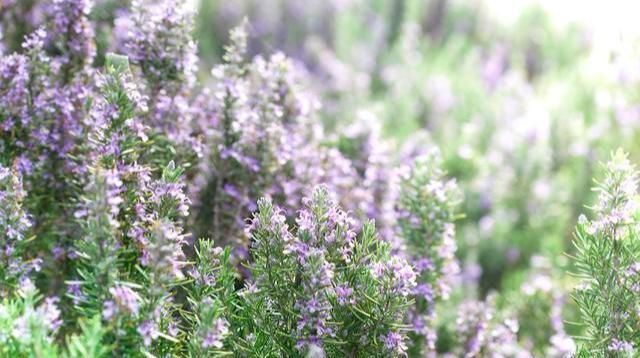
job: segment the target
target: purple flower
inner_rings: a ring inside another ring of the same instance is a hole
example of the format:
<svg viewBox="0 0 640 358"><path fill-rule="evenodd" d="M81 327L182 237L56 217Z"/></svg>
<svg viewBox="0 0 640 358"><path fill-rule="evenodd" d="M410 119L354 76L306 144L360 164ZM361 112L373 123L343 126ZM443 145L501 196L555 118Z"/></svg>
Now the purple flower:
<svg viewBox="0 0 640 358"><path fill-rule="evenodd" d="M58 329L62 324L61 316L61 312L57 306L58 301L59 303L59 298L55 297L47 297L41 305L37 308L36 313L43 321L44 324L49 330L54 331Z"/></svg>
<svg viewBox="0 0 640 358"><path fill-rule="evenodd" d="M233 198L237 200L242 200L242 195L238 190L233 184L229 183L225 184L223 188L226 194Z"/></svg>
<svg viewBox="0 0 640 358"><path fill-rule="evenodd" d="M608 350L611 352L615 352L628 353L633 352L634 348L632 343L626 341L620 340L616 338L612 338L608 346Z"/></svg>
<svg viewBox="0 0 640 358"><path fill-rule="evenodd" d="M394 255L388 262L378 262L372 263L370 268L372 276L376 279L391 283L394 292L406 297L411 294L416 284L416 275L411 266L403 259Z"/></svg>
<svg viewBox="0 0 640 358"><path fill-rule="evenodd" d="M179 182L175 183L174 182L170 183L162 181L156 181L151 186L151 198L154 203L159 206L163 204L165 205L169 204L175 207L180 216L184 217L188 216L189 207L190 201L184 193L184 183Z"/></svg>
<svg viewBox="0 0 640 358"><path fill-rule="evenodd" d="M139 1L134 1L132 7L132 18L133 26L126 42L127 53L134 62L139 63L144 72L145 78L152 83L173 82L184 82L190 85L195 81L195 72L197 68L196 45L191 36L194 25L194 15L189 6L182 2L174 0L164 0L154 6L149 6Z"/></svg>
<svg viewBox="0 0 640 358"><path fill-rule="evenodd" d="M73 300L74 305L78 305L84 298L84 294L82 293L81 286L79 282L69 282L67 285L67 294L71 296Z"/></svg>
<svg viewBox="0 0 640 358"><path fill-rule="evenodd" d="M387 335L382 336L381 339L384 344L385 348L394 353L400 355L404 355L407 349L407 345L404 341L404 337L398 333L391 330Z"/></svg>
<svg viewBox="0 0 640 358"><path fill-rule="evenodd" d="M417 260L414 264L416 270L420 273L422 273L426 271L432 271L435 269L435 265L433 263L430 259L426 257L422 257Z"/></svg>
<svg viewBox="0 0 640 358"><path fill-rule="evenodd" d="M150 346L152 342L158 338L160 333L157 326L156 322L152 320L147 320L138 326L137 331L142 337L145 346Z"/></svg>
<svg viewBox="0 0 640 358"><path fill-rule="evenodd" d="M206 349L212 347L219 348L223 348L223 341L225 337L229 332L229 325L227 321L222 318L217 318L213 323L212 327L205 332L202 343L202 347Z"/></svg>
<svg viewBox="0 0 640 358"><path fill-rule="evenodd" d="M340 305L354 305L356 302L355 297L353 297L353 289L345 285L341 285L343 286L337 286L335 289L337 300Z"/></svg>
<svg viewBox="0 0 640 358"><path fill-rule="evenodd" d="M175 337L179 334L180 331L178 326L175 322L171 322L168 326L167 330L170 336Z"/></svg>
<svg viewBox="0 0 640 358"><path fill-rule="evenodd" d="M118 312L134 316L138 314L139 308L139 295L127 286L116 286L109 289L115 303ZM109 311L113 308L113 304L105 304L105 311Z"/></svg>
<svg viewBox="0 0 640 358"><path fill-rule="evenodd" d="M423 298L425 301L431 304L433 302L434 298L434 292L432 287L428 284L424 283L421 283L416 285L414 289L413 294L417 297Z"/></svg>
<svg viewBox="0 0 640 358"><path fill-rule="evenodd" d="M21 343L30 343L34 333L32 330L40 330L36 333L44 339L52 341L57 330L62 324L61 313L57 305L60 300L56 297L48 297L35 309L31 306L27 306L24 311L20 316L14 318L12 330L11 334Z"/></svg>
<svg viewBox="0 0 640 358"><path fill-rule="evenodd" d="M60 260L64 259L65 255L65 249L59 246L54 246L56 247L52 248L51 252L55 260Z"/></svg>
<svg viewBox="0 0 640 358"><path fill-rule="evenodd" d="M8 132L15 126L19 124L26 126L30 118L27 114L28 87L27 86L30 76L28 67L29 65L27 57L15 54L0 58L0 92L4 93L0 98L1 111L6 117L0 125L0 130Z"/></svg>

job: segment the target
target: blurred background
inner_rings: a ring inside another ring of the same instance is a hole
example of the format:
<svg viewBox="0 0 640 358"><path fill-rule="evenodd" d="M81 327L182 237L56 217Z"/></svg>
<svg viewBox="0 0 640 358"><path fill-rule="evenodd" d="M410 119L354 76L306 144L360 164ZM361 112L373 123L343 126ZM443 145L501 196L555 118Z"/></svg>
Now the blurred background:
<svg viewBox="0 0 640 358"><path fill-rule="evenodd" d="M204 74L220 59L228 30L247 16L251 27L250 52L255 55L282 51L297 61L310 89L322 105L320 113L328 131L349 138L349 127L358 122L379 130L386 147L399 160L435 144L442 150L448 175L456 178L464 192L463 218L457 222L458 255L463 267L459 288L441 313L439 351L447 351L447 337L454 333L455 309L464 299L492 297L500 314L518 316L521 340L538 356L552 356L571 349L572 342L563 334L580 335L578 317L569 295L576 281L570 276L573 230L578 217L594 199L592 193L593 177L601 177L602 164L618 146L631 153L632 161L639 160L640 92L640 65L638 58L640 24L635 17L640 5L630 1L385 0L283 1L201 1L197 30Z"/></svg>
<svg viewBox="0 0 640 358"><path fill-rule="evenodd" d="M640 5L625 1L488 1L435 0L233 1L193 1L199 9L197 32L204 76L220 59L229 29L246 17L250 24L250 50L253 55L266 55L280 51L295 59L305 75L305 84L318 97L325 126L338 135L355 122L364 121L372 127L379 127L382 136L398 157L432 144L441 147L448 173L457 179L465 192L464 217L458 224L460 254L470 276L477 276L481 296L496 288L505 290L519 285L536 257L545 258L551 267L564 268L576 218L592 200L592 177L598 176L611 151L621 146L637 159L637 131L640 120L637 53L640 24L633 17Z"/></svg>
<svg viewBox="0 0 640 358"><path fill-rule="evenodd" d="M198 14L195 37L199 47L201 84L211 81L210 69L220 61L229 31L246 17L250 23L249 53L265 56L281 51L295 60L301 74L301 85L318 98L322 123L335 143L350 143L359 132L351 130L356 123L380 135L378 145L400 164L405 157L439 146L448 174L457 180L465 195L460 212L465 215L457 223L458 254L462 267L458 288L442 308L439 349L447 352L447 335L452 332L456 306L464 299L492 297L499 312L505 311L519 318L521 339L539 356L550 356L550 346L570 343L552 340L561 333L580 334L575 311L568 294L577 281L571 276L572 233L578 217L594 199L592 177L599 177L611 152L621 146L636 163L640 158L640 77L639 55L640 22L636 21L640 3L621 0L598 1L418 0L220 0L190 0ZM126 0L97 0L92 16L98 20L99 62L106 51L114 48L107 35L127 27ZM35 1L20 0L22 25L3 29L5 53L17 48L39 14Z"/></svg>
<svg viewBox="0 0 640 358"><path fill-rule="evenodd" d="M580 335L581 326L571 323L579 320L569 295L577 280L570 276L573 230L577 219L593 202L592 177L601 177L603 163L618 146L631 153L632 161L639 160L640 92L640 65L638 59L640 24L635 17L640 5L630 1L383 0L281 1L200 1L197 34L205 76L212 63L219 62L228 30L247 16L251 27L250 52L255 55L282 51L297 61L305 76L305 83L323 104L320 113L328 131L344 137L355 122L378 129L387 149L400 160L436 144L442 151L448 175L456 178L464 193L463 218L457 222L458 255L463 267L459 288L440 314L439 351L447 352L447 338L454 334L455 311L459 303L467 299L492 297L500 315L516 315L520 323L520 339L537 356L560 356L574 344L564 335Z"/></svg>

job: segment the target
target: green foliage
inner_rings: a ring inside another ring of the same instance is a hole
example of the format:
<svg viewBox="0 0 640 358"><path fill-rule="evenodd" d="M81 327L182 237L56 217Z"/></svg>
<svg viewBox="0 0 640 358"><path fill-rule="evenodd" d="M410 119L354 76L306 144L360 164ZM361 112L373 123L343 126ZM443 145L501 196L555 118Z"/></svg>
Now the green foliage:
<svg viewBox="0 0 640 358"><path fill-rule="evenodd" d="M107 332L103 326L101 317L99 315L87 320L80 321L79 325L81 330L80 334L72 335L67 338L67 352L62 356L65 358L80 358L93 357L98 358L111 356L112 348L104 342L104 338Z"/></svg>
<svg viewBox="0 0 640 358"><path fill-rule="evenodd" d="M34 357L54 358L59 356L59 349L55 341L55 332L59 323L59 311L46 303L41 303L41 298L33 287L29 287L19 292L19 297L8 299L3 299L0 303L0 355L4 357Z"/></svg>
<svg viewBox="0 0 640 358"><path fill-rule="evenodd" d="M196 260L193 266L189 271L191 281L186 284L187 298L189 310L182 311L185 321L193 328L185 332L184 340L189 343L185 345L189 357L214 356L221 356L230 355L231 351L223 349L225 347L242 346L243 342L230 339L224 344L226 337L230 329L232 335L245 336L244 318L242 313L235 287L236 280L234 267L231 261L231 252L229 248L223 250L215 246L211 240L201 239L196 249ZM202 345L209 333L218 334L217 341L206 347ZM211 327L218 330L217 332L208 332Z"/></svg>
<svg viewBox="0 0 640 358"><path fill-rule="evenodd" d="M598 202L593 208L594 218L590 220L581 215L576 231L574 242L577 252L575 257L577 272L582 284L574 291L574 298L580 309L586 329L583 349L591 353L609 356L623 356L634 353L640 342L640 323L636 311L640 305L640 296L638 292L638 256L640 252L640 242L637 230L637 197L638 173L622 151L617 151L606 166L605 180L597 182Z"/></svg>
<svg viewBox="0 0 640 358"><path fill-rule="evenodd" d="M244 299L244 313L251 323L245 324L254 339L247 352L253 356L297 356L301 351L311 354L321 348L331 357L349 355L357 357L383 356L403 351L402 347L386 346L383 337L391 332L408 330L403 324L406 311L411 303L408 294L415 281L415 275L403 260L391 256L389 244L377 240L373 222L366 223L356 238L342 212L331 202L325 188L316 188L298 219L298 229L291 233L278 209L268 200L259 200L257 213L254 217L252 230L254 243L251 252L254 263L250 268L255 280L241 295ZM317 324L310 333L302 330L310 319ZM305 334L310 334L325 344L306 341ZM351 293L341 297L338 288L348 288Z"/></svg>

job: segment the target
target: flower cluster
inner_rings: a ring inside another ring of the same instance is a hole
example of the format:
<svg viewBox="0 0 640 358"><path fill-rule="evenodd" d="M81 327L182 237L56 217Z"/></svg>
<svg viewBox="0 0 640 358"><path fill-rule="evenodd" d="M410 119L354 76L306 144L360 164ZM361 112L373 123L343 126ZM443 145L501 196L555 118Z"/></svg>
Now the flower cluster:
<svg viewBox="0 0 640 358"><path fill-rule="evenodd" d="M196 249L196 262L188 269L188 274L192 282L187 288L187 293L190 306L190 312L184 315L185 320L193 325L193 330L188 332L189 342L187 350L194 356L200 356L217 352L226 352L222 349L232 346L225 343L225 339L232 334L230 321L236 324L238 320L231 315L235 313L237 317L242 314L242 310L238 310L232 306L238 303L235 285L235 269L230 263L230 249L224 250L216 246L209 240L200 240Z"/></svg>
<svg viewBox="0 0 640 358"><path fill-rule="evenodd" d="M354 213L358 219L375 218L385 239L393 237L391 228L393 220L393 198L391 186L384 174L389 167L389 159L377 131L369 129L371 116L363 114L357 125L344 138L330 139L315 122L317 103L298 83L301 75L293 62L279 52L266 59L260 56L247 59L247 23L231 31L231 44L226 47L225 64L214 67L212 73L215 86L202 92L196 102L203 111L196 116L205 143L199 172L195 175L192 197L196 214L196 234L209 236L220 244L233 243L237 250L236 255L242 258L246 253L248 239L242 231L244 219L255 210L255 201L261 196L267 194L281 207L288 222L292 222L308 188L321 184L327 185L345 208Z"/></svg>
<svg viewBox="0 0 640 358"><path fill-rule="evenodd" d="M517 335L519 327L518 322L512 318L500 319L496 314L494 304L491 297L485 302L480 302L472 300L464 303L460 306L456 326L457 336L459 340L459 350L456 356L463 357L522 357L520 358L532 357L527 351L518 344Z"/></svg>
<svg viewBox="0 0 640 358"><path fill-rule="evenodd" d="M94 41L94 36L93 25L88 18L93 4L93 0L53 0L52 15L51 42L61 56L57 60L54 66L54 70L68 72L74 69L82 69L86 66L90 66L94 58L96 51Z"/></svg>
<svg viewBox="0 0 640 358"><path fill-rule="evenodd" d="M201 227L197 234L209 236L219 244L234 244L241 248L246 248L247 240L243 233L243 221L255 208L255 200L268 189L275 171L282 159L278 157L283 133L281 123L284 111L278 102L285 99L280 97L277 79L273 77L273 72L286 69L287 64L281 56L267 62L259 58L253 63L245 63L246 30L243 26L231 32L231 41L225 57L227 63L214 68L212 74L216 82L212 91L205 91L200 98L201 106L206 109L198 120L206 144L199 174L195 179L194 205L197 212L197 225Z"/></svg>
<svg viewBox="0 0 640 358"><path fill-rule="evenodd" d="M90 67L93 44L92 25L88 19L89 1L72 1L60 0L48 5L38 29L23 38L21 52L3 56L0 60L1 83L0 138L0 161L6 166L12 165L20 174L28 193L27 206L33 217L34 229L40 233L31 244L41 251L50 251L53 255L43 255L44 266L56 265L71 242L73 210L76 191L83 183L79 181L86 172L85 151L88 129L88 115L87 106L93 87L93 71Z"/></svg>
<svg viewBox="0 0 640 358"><path fill-rule="evenodd" d="M450 285L459 269L455 254L456 247L454 226L453 222L456 218L456 207L459 195L455 181L446 179L445 174L441 168L441 161L439 152L432 151L424 156L418 158L406 172L401 174L400 195L396 205L399 236L403 239L404 251L417 270L417 284L412 293L415 299L415 306L411 311L411 323L414 328L414 346L412 350L417 355L424 349L435 350L435 334L431 323L434 317L435 301L440 298L447 298L451 289Z"/></svg>
<svg viewBox="0 0 640 358"><path fill-rule="evenodd" d="M132 7L132 26L129 30L125 46L128 54L132 61L140 66L143 73L143 78L148 81L152 91L163 89L167 90L172 89L167 85L174 82L179 85L183 83L192 85L195 80L195 72L197 68L196 45L191 36L194 24L194 14L182 1L172 0L164 0L154 6L148 1L134 1Z"/></svg>
<svg viewBox="0 0 640 358"><path fill-rule="evenodd" d="M160 175L152 173L151 168L145 165L141 149L147 139L141 119L147 109L145 100L131 80L131 73L126 58L110 55L107 59L106 72L100 76L100 97L96 98L91 112L93 124L87 155L97 165L90 169L91 174L83 192L83 201L76 212L76 220L85 233L75 244L75 255L80 259L77 263L79 279L69 282L69 294L83 314L91 316L99 314L116 329L114 340L133 326L138 336L129 336L118 349L122 352L137 348L150 352L165 349L163 343L158 341L160 336L174 332L176 307L173 301L172 287L183 278L182 270L184 255L182 250L185 240L182 224L188 212L189 201L183 191L182 170L171 162L162 169Z"/></svg>
<svg viewBox="0 0 640 358"><path fill-rule="evenodd" d="M88 5L86 1L71 1L61 0L54 3L51 10L51 21L28 36L22 44L24 54L15 54L7 56L2 60L3 83L7 86L8 96L5 104L7 113L3 117L4 131L13 134L15 148L31 151L31 157L27 157L36 168L45 165L37 155L43 151L47 155L59 155L61 160L65 160L64 169L69 170L75 166L65 156L73 152L83 132L82 119L84 102L87 98L86 79L88 69L83 61L91 60L89 54L84 53L81 48L92 46L93 38L90 31L83 30L88 27ZM32 171L31 165L22 164L28 173ZM81 61L77 66L71 63Z"/></svg>
<svg viewBox="0 0 640 358"><path fill-rule="evenodd" d="M197 103L193 103L195 88L195 75L197 67L196 44L192 37L195 14L185 1L167 0L155 3L144 0L133 2L131 12L123 15L119 22L126 25L119 29L124 32L124 42L121 46L123 51L136 66L145 85L145 92L149 99L149 109L145 116L146 123L154 129L151 135L157 143L153 150L165 152L168 147L175 148L164 155L166 161L176 159L187 161L183 164L191 164L195 156L201 155L201 145L196 135L194 117L200 113Z"/></svg>
<svg viewBox="0 0 640 358"><path fill-rule="evenodd" d="M254 241L251 248L251 255L254 259L251 269L255 281L245 294L247 304L255 308L253 320L258 324L252 335L273 337L275 346L284 352L294 353L335 355L352 354L359 356L384 351L394 356L403 354L406 349L406 334L397 328L406 317L406 309L412 289L415 285L415 273L403 258L390 257L390 246L377 238L372 223L365 224L358 236L353 230L352 221L332 200L326 188L321 186L314 189L308 198L304 199L305 205L297 217L297 231L291 232L281 211L268 200L262 199L258 204L258 213L254 216L248 229Z"/></svg>
<svg viewBox="0 0 640 358"><path fill-rule="evenodd" d="M3 278L0 282L0 296L6 297L12 286L28 284L28 273L34 269L38 269L39 258L34 258L30 263L22 257L24 242L32 225L31 219L25 210L23 204L26 194L23 187L21 177L15 169L11 169L0 166L0 229L3 233L0 237L0 272Z"/></svg>
<svg viewBox="0 0 640 358"><path fill-rule="evenodd" d="M197 105L205 110L196 117L205 144L199 172L194 179L192 196L195 208L197 233L211 237L219 244L233 243L239 251L235 253L242 258L248 239L243 231L244 221L256 208L255 203L260 196L268 194L278 203L282 205L288 220L292 220L307 188L324 182L337 192L345 202L349 202L346 196L349 189L356 187L355 174L350 162L337 149L321 146L319 129L311 121L316 104L296 82L298 75L293 62L278 52L267 59L259 56L251 60L246 58L247 23L231 31L231 43L226 49L225 64L214 67L212 71L214 86L200 94Z"/></svg>

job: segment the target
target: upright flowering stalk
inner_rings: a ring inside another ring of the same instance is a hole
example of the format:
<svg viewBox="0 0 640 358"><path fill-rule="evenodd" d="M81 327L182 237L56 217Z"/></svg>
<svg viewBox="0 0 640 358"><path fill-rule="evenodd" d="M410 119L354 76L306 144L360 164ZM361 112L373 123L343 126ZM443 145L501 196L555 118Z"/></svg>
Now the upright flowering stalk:
<svg viewBox="0 0 640 358"><path fill-rule="evenodd" d="M2 134L0 141L3 161L7 161L12 159L18 157L21 163L26 163L17 168L25 172L29 172L32 168L31 161L25 158L25 152L29 149L36 149L30 147L28 128L30 124L30 119L28 115L30 111L28 99L30 94L28 84L30 81L30 65L29 60L26 56L17 54L3 56L0 60L0 94L0 130ZM5 166L11 164L5 162Z"/></svg>
<svg viewBox="0 0 640 358"><path fill-rule="evenodd" d="M277 73L286 69L288 63L283 56L276 56L270 61L258 59L251 63L245 61L247 31L245 25L231 31L231 43L227 49L225 64L215 67L212 72L216 82L212 92L205 91L199 100L205 111L199 121L206 145L199 175L195 179L193 198L198 234L211 237L217 245L233 244L237 248L247 251L247 238L243 232L244 221L255 209L255 201L270 188L277 170L287 158L280 157L284 133L282 125L284 110L278 101L284 100L280 96Z"/></svg>
<svg viewBox="0 0 640 358"><path fill-rule="evenodd" d="M597 204L593 207L594 217L591 221L584 216L580 217L577 227L574 242L577 251L575 259L579 274L582 279L581 285L574 291L574 298L579 307L586 325L586 338L581 347L581 355L590 354L601 356L634 356L640 344L640 319L638 315L640 304L639 268L638 257L640 250L637 227L637 214L638 204L637 197L638 173L622 151L618 150L607 164L605 177L595 189L599 194Z"/></svg>
<svg viewBox="0 0 640 358"><path fill-rule="evenodd" d="M413 292L415 303L411 310L411 324L413 325L411 355L420 356L426 351L433 351L435 347L435 333L432 326L435 304L438 299L446 299L449 294L451 282L458 269L455 253L456 247L454 221L456 217L456 208L459 201L459 193L454 180L448 180L441 168L442 163L438 151L432 151L417 160L401 177L400 194L397 204L398 235L402 238L405 248L404 252L409 258L418 272L417 285Z"/></svg>
<svg viewBox="0 0 640 358"><path fill-rule="evenodd" d="M231 346L224 342L231 332L231 322L237 321L231 317L237 316L237 297L235 285L235 271L230 259L230 250L217 247L209 240L202 239L196 248L196 262L187 270L191 281L186 288L190 310L185 313L185 320L188 324L186 331L188 339L187 350L191 356L201 356L227 353L223 348Z"/></svg>
<svg viewBox="0 0 640 358"><path fill-rule="evenodd" d="M80 279L68 282L68 293L81 313L85 316L92 316L100 314L103 308L103 304L110 295L110 288L114 286L119 275L118 258L120 243L119 229L121 224L118 218L121 209L123 184L120 178L115 171L98 167L91 170L91 178L84 190L83 201L75 215L83 234L75 242L75 249L72 255L77 257L77 272Z"/></svg>
<svg viewBox="0 0 640 358"><path fill-rule="evenodd" d="M182 249L186 242L182 222L187 213L188 201L182 190L181 178L182 170L171 163L164 170L161 178L150 182L148 190L142 192L142 197L136 205L137 214L139 218L142 211L142 226L138 226L135 230L139 260L144 270L139 282L143 284L143 304L141 308L142 323L136 328L143 340L143 344L149 351L157 354L174 351L173 338L177 333L177 321L178 308L173 301L174 288L183 278L182 269L185 259ZM160 337L165 337L161 340L156 340ZM131 274L132 280L136 276Z"/></svg>
<svg viewBox="0 0 640 358"><path fill-rule="evenodd" d="M27 275L33 268L38 268L38 263L40 259L36 258L31 262L26 261L23 257L25 241L31 226L31 219L24 209L23 204L26 194L23 188L21 178L17 171L0 166L0 281L0 297L6 297L15 292L16 286L29 285L29 279Z"/></svg>
<svg viewBox="0 0 640 358"><path fill-rule="evenodd" d="M250 266L256 282L249 285L243 295L246 301L247 314L254 321L247 327L252 327L250 344L241 348L255 353L266 352L291 355L308 354L316 356L364 356L379 354L394 356L402 355L406 349L406 331L402 325L416 277L410 265L402 258L390 256L389 245L378 240L372 223L365 224L358 237L354 230L354 221L336 205L325 187L320 186L313 191L296 219L297 230L291 232L281 210L264 198L258 202L258 211L248 229L255 241L250 250L254 263Z"/></svg>
<svg viewBox="0 0 640 358"><path fill-rule="evenodd" d="M391 149L381 137L379 120L370 113L365 111L359 111L356 122L347 127L338 134L337 147L350 163L353 170L341 176L352 180L347 189L360 207L354 207L349 197L343 205L354 213L359 218L370 218L375 220L378 233L384 239L392 243L394 250L399 249L399 244L393 228L396 218L394 205L397 199L397 192L398 186L394 176L389 174L392 170ZM331 175L341 175L332 171Z"/></svg>
<svg viewBox="0 0 640 358"><path fill-rule="evenodd" d="M50 31L51 42L59 56L55 60L54 66L56 71L61 71L66 76L73 73L73 71L84 70L86 66L91 65L96 53L93 26L88 17L93 5L93 0L54 0L52 7L52 25Z"/></svg>
<svg viewBox="0 0 640 358"><path fill-rule="evenodd" d="M56 265L59 270L65 255L65 250L70 244L73 211L67 203L75 199L82 186L78 181L86 171L86 162L83 162L87 127L87 109L91 91L92 72L89 66L92 58L93 38L88 19L89 3L84 0L58 0L49 5L46 20L41 27L25 38L22 47L22 52L9 55L0 58L0 148L0 160L5 165L14 162L22 177L29 194L25 200L25 204L33 216L34 230L38 232L37 239L33 245L44 251L50 251L51 255L44 255L46 266Z"/></svg>
<svg viewBox="0 0 640 358"><path fill-rule="evenodd" d="M534 256L531 261L531 272L526 278L519 292L510 295L505 306L517 315L520 326L518 334L521 342L528 347L535 356L541 355L551 358L561 358L575 354L576 345L573 339L567 334L563 317L567 310L567 298L564 292L553 275L552 267L546 258L539 256Z"/></svg>
<svg viewBox="0 0 640 358"><path fill-rule="evenodd" d="M13 154L22 160L21 166L31 177L37 169L43 170L42 176L46 179L58 178L81 170L79 165L73 158L78 152L81 139L85 139L83 121L88 93L87 82L90 78L90 71L88 67L92 58L93 38L88 20L89 0L58 0L51 4L48 21L43 26L26 37L22 45L22 55L15 54L4 57L1 62L5 65L3 83L13 87L4 106L8 116L3 121L3 129L13 135L14 145L22 151ZM9 71L14 67L17 71Z"/></svg>
<svg viewBox="0 0 640 358"><path fill-rule="evenodd" d="M123 352L134 344L130 342L125 343L125 330L133 330L139 315L140 296L131 287L132 283L122 282L128 265L123 262L123 219L125 187L122 179L117 170L98 166L90 170L90 179L84 189L83 199L76 213L76 220L81 230L81 234L74 244L72 255L77 270L76 279L67 282L68 296L73 302L76 312L82 317L100 317L115 329L108 336L106 341L121 340L119 352Z"/></svg>
<svg viewBox="0 0 640 358"><path fill-rule="evenodd" d="M182 278L181 268L184 261L182 246L186 242L181 222L187 214L189 201L183 191L182 170L170 162L157 179L150 169L137 161L142 159L141 152L147 140L146 131L141 119L146 110L146 101L132 82L127 59L116 55L108 55L106 70L100 81L101 97L96 98L92 110L92 132L88 156L97 165L93 181L87 186L84 204L77 213L78 223L85 228L85 233L77 245L78 256L88 261L77 270L81 280L70 282L70 296L78 303L86 301L88 310L80 310L87 317L99 310L112 331L108 339L118 341L118 352L140 351L150 353L171 352L173 348L170 332L174 326L175 307L172 297L174 293L172 289Z"/></svg>
<svg viewBox="0 0 640 358"><path fill-rule="evenodd" d="M187 2L180 0L164 0L158 3L144 0L134 0L132 6L132 17L133 27L130 31L126 45L131 60L140 66L144 77L153 92L162 89L173 92L180 89L182 84L193 85L197 68L196 45L192 37L194 22L194 15Z"/></svg>
<svg viewBox="0 0 640 358"><path fill-rule="evenodd" d="M192 37L195 15L187 1L178 0L165 0L158 2L143 0L133 2L129 28L121 29L127 32L123 50L141 74L140 78L144 80L149 109L145 116L146 123L154 130L151 135L155 141L154 151L164 152L164 164L172 159L193 161L195 156L200 154L200 145L194 134L195 129L194 116L200 109L192 103L197 67L196 44Z"/></svg>
<svg viewBox="0 0 640 358"><path fill-rule="evenodd" d="M137 165L141 143L145 137L139 114L146 109L144 99L131 82L128 64L125 58L112 55L107 60L105 73L101 75L99 85L100 95L95 97L89 120L92 128L88 143L87 160L95 164L88 182L85 186L83 200L75 214L78 223L84 230L84 234L74 245L78 258L86 260L84 266L81 262L78 272L81 282L70 282L69 290L74 301L82 302L86 298L89 310L91 316L103 310L105 302L113 295L113 288L125 270L134 270L118 263L118 257L128 249L129 241L125 240L126 235L136 227L137 221L131 220L136 217L132 201L141 195L139 191L150 181L148 170Z"/></svg>
<svg viewBox="0 0 640 358"><path fill-rule="evenodd" d="M497 315L492 297L489 297L485 303L473 300L465 302L460 306L456 322L457 344L456 357L472 358L481 357L496 357L533 358L530 354L518 344L517 335L519 329L517 320L508 318L503 319Z"/></svg>

